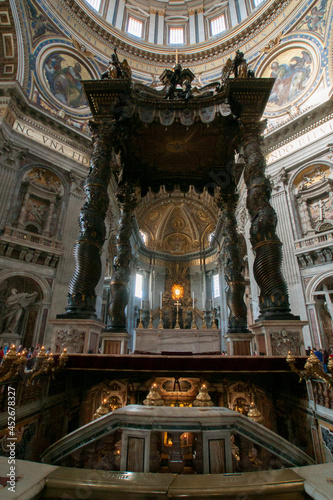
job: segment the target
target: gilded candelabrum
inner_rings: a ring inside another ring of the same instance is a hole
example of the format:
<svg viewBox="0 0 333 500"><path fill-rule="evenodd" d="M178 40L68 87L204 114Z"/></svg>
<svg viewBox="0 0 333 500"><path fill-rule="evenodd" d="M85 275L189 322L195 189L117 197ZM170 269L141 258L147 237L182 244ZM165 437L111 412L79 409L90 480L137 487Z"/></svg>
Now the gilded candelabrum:
<svg viewBox="0 0 333 500"><path fill-rule="evenodd" d="M308 381L311 380L319 379L323 380L326 384L327 388L331 387L333 383L333 358L330 357L327 365L328 373L325 372L323 365L317 356L316 356L312 350L304 366L304 369L302 370L297 369L295 363L295 358L289 350L288 355L286 359L288 363L291 370L299 375L300 381L304 380Z"/></svg>
<svg viewBox="0 0 333 500"><path fill-rule="evenodd" d="M55 363L52 353L50 354L46 353L45 348L42 347L36 357L34 367L30 370L25 371L25 366L27 362L25 350L21 353L16 351L15 344L8 351L4 357L0 370L0 382L6 381L15 376L19 375L30 384L32 383L33 379L40 375L45 375L52 374L56 371L63 368L67 362L68 356L65 348L63 352L59 357L57 365Z"/></svg>
<svg viewBox="0 0 333 500"><path fill-rule="evenodd" d="M110 413L111 409L110 410L110 405L107 399L105 398L104 398L101 404L96 410L93 416L93 420L95 420L101 417L106 415L106 414Z"/></svg>
<svg viewBox="0 0 333 500"><path fill-rule="evenodd" d="M0 368L0 382L5 381L17 375L24 370L24 367L27 361L25 357L24 353L17 353L15 345L12 345L3 358L2 364Z"/></svg>
<svg viewBox="0 0 333 500"><path fill-rule="evenodd" d="M213 308L212 313L212 327L210 328L214 329L217 329L216 320L216 313L215 308Z"/></svg>
<svg viewBox="0 0 333 500"><path fill-rule="evenodd" d="M192 404L195 407L209 407L214 406L214 405L208 392L207 386L203 383L195 399Z"/></svg>
<svg viewBox="0 0 333 500"><path fill-rule="evenodd" d="M153 312L151 309L149 312L149 320L148 329L153 329Z"/></svg>
<svg viewBox="0 0 333 500"><path fill-rule="evenodd" d="M195 319L195 309L193 306L192 318L191 329L197 329L197 325Z"/></svg>
<svg viewBox="0 0 333 500"><path fill-rule="evenodd" d="M164 406L164 401L161 397L158 387L156 383L153 383L148 394L146 398L143 402L143 405L150 406Z"/></svg>
<svg viewBox="0 0 333 500"><path fill-rule="evenodd" d="M142 320L142 309L140 309L139 314L139 323L137 329L142 329L144 328Z"/></svg>
<svg viewBox="0 0 333 500"><path fill-rule="evenodd" d="M162 308L160 308L159 313L159 322L158 329L164 329L163 320L163 312Z"/></svg>
<svg viewBox="0 0 333 500"><path fill-rule="evenodd" d="M177 301L174 305L176 305L176 323L174 329L180 329L179 318L179 307L181 304L178 300Z"/></svg>
<svg viewBox="0 0 333 500"><path fill-rule="evenodd" d="M205 315L206 311L204 310L203 309L203 314L202 327L200 328L205 329L207 329L207 325L205 319Z"/></svg>

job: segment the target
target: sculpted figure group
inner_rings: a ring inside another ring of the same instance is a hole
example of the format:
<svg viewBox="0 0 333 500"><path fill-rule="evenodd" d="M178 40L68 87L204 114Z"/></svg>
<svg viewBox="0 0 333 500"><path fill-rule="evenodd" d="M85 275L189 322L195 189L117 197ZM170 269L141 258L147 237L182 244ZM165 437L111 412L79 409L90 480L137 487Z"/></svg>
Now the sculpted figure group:
<svg viewBox="0 0 333 500"><path fill-rule="evenodd" d="M202 98L209 97L223 90L226 83L229 78L233 74L235 78L245 78L254 77L254 72L248 68L243 52L237 51L234 59L229 58L222 69L221 80L210 83L200 88L192 87L192 82L196 76L187 68L183 70L181 64L176 63L172 70L166 69L159 78L164 85L163 89L159 90L139 83L133 83L133 90L141 97L145 97L159 99L177 99L188 100L194 98ZM107 71L101 74L101 79L131 79L131 69L126 59L120 62L115 48L113 53Z"/></svg>

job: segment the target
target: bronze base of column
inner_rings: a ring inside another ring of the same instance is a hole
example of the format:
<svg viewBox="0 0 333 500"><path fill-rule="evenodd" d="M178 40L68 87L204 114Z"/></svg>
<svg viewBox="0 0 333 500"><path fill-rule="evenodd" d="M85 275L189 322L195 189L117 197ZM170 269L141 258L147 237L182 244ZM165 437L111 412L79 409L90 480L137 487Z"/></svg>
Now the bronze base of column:
<svg viewBox="0 0 333 500"><path fill-rule="evenodd" d="M256 322L270 320L293 320L297 321L300 320L300 316L296 316L291 313L273 311L273 312L268 311L259 315L258 319L254 321Z"/></svg>
<svg viewBox="0 0 333 500"><path fill-rule="evenodd" d="M67 298L67 302L66 313L56 315L56 319L64 319L68 318L79 319L96 319L97 317L95 310L96 296L88 296L80 293L76 293L75 295L68 294Z"/></svg>
<svg viewBox="0 0 333 500"><path fill-rule="evenodd" d="M116 333L128 333L126 327L120 326L113 326L107 325L103 330L103 332Z"/></svg>

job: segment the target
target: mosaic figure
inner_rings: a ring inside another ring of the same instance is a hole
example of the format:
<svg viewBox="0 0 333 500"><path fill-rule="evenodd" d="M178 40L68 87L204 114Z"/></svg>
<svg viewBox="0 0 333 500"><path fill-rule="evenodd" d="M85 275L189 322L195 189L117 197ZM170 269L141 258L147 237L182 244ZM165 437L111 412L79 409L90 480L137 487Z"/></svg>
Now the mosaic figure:
<svg viewBox="0 0 333 500"><path fill-rule="evenodd" d="M75 59L65 54L54 53L47 58L43 67L45 76L50 90L56 99L70 107L75 108L79 108L87 105L87 101L83 89L81 82L82 79L88 79L89 77L88 71Z"/></svg>
<svg viewBox="0 0 333 500"><path fill-rule="evenodd" d="M269 99L268 103L279 107L283 106L292 101L305 89L306 85L310 78L312 70L312 58L309 52L305 50L301 50L301 56L295 54L286 62L282 62L278 60L273 61L270 67L270 72L269 76L276 79L271 95Z"/></svg>
<svg viewBox="0 0 333 500"><path fill-rule="evenodd" d="M305 21L309 30L311 31L318 32L323 35L323 29L325 26L325 16L327 4L327 0L322 0L319 6L320 7L314 6L311 10L310 15L306 16Z"/></svg>

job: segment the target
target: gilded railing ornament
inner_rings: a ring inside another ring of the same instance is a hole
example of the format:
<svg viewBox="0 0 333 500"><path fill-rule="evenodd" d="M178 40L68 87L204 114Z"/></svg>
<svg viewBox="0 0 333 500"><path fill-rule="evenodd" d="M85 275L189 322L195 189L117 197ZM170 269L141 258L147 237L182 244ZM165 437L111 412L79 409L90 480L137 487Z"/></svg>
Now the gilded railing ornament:
<svg viewBox="0 0 333 500"><path fill-rule="evenodd" d="M35 365L32 374L28 378L28 383L31 384L34 379L39 376L49 374L53 375L54 369L54 359L52 353L48 355L43 345L40 350L35 359Z"/></svg>
<svg viewBox="0 0 333 500"><path fill-rule="evenodd" d="M24 353L17 353L15 345L12 345L10 349L7 352L3 359L0 369L0 382L3 382L19 374L24 371L24 367L27 361L25 357Z"/></svg>
<svg viewBox="0 0 333 500"><path fill-rule="evenodd" d="M161 397L158 387L156 383L153 383L150 388L150 390L146 398L143 402L143 405L150 406L164 406L164 401Z"/></svg>
<svg viewBox="0 0 333 500"><path fill-rule="evenodd" d="M248 410L247 417L249 418L253 421L259 423L263 423L264 419L261 413L258 409L254 402L253 401L250 405L249 412Z"/></svg>
<svg viewBox="0 0 333 500"><path fill-rule="evenodd" d="M195 399L192 404L195 407L209 407L214 406L214 405L208 392L207 386L203 383Z"/></svg>
<svg viewBox="0 0 333 500"><path fill-rule="evenodd" d="M101 404L96 410L93 416L93 420L95 420L111 412L110 405L110 404L106 398L104 398Z"/></svg>
<svg viewBox="0 0 333 500"><path fill-rule="evenodd" d="M65 348L63 352L59 357L58 362L56 365L52 353L48 354L42 346L35 359L35 364L31 370L26 369L27 360L25 351L20 352L16 352L16 348L14 344L8 351L4 357L0 369L0 383L19 375L26 382L30 383L37 377L43 375L54 375L55 372L63 368L67 364L68 356Z"/></svg>
<svg viewBox="0 0 333 500"><path fill-rule="evenodd" d="M288 363L290 368L293 372L298 374L301 383L302 379L306 381L320 379L324 381L328 389L332 387L333 381L333 358L330 357L327 366L328 372L326 373L324 369L323 365L317 356L316 356L312 350L304 366L304 370L298 370L295 364L296 360L289 350L288 355L286 359Z"/></svg>

